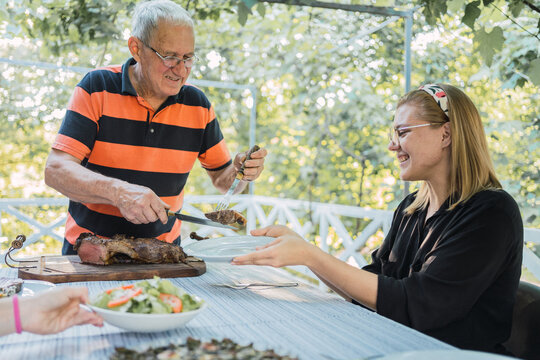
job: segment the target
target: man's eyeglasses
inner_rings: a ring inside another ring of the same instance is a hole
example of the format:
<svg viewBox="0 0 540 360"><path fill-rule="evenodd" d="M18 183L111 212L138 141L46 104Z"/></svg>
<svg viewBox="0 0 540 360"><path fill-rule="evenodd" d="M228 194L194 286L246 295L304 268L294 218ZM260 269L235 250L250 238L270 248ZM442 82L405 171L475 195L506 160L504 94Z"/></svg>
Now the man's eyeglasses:
<svg viewBox="0 0 540 360"><path fill-rule="evenodd" d="M184 58L184 59L174 56L163 56L156 51L155 49L148 45L143 43L146 46L150 49L162 60L164 65L169 68L172 68L183 62L185 67L187 68L191 68L196 61L198 61L198 56L194 55L188 58Z"/></svg>
<svg viewBox="0 0 540 360"><path fill-rule="evenodd" d="M443 124L438 123L425 123L427 124L414 125L395 128L392 126L389 130L389 140L391 141L392 145L396 146L400 145L399 138L404 135L404 130L428 126L439 125L439 126Z"/></svg>

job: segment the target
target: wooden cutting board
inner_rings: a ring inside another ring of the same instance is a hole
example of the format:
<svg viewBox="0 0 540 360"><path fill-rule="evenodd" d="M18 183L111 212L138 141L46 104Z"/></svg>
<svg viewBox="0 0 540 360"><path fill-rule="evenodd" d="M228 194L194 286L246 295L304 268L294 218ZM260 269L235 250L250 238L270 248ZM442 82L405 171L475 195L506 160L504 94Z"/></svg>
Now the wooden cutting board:
<svg viewBox="0 0 540 360"><path fill-rule="evenodd" d="M18 277L24 279L42 280L54 283L97 281L122 280L130 280L147 279L156 276L164 278L189 277L198 276L206 272L206 265L203 260L193 257L187 257L187 263L165 264L117 264L104 266L98 265L82 264L78 255L72 255L68 256L42 256L31 262L24 262L25 267L18 270Z"/></svg>

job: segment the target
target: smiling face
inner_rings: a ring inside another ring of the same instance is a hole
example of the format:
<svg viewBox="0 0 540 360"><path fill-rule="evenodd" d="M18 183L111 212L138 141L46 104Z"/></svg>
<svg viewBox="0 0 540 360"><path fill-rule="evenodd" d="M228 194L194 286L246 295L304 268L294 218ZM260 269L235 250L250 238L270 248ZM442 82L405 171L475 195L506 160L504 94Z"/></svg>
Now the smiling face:
<svg viewBox="0 0 540 360"><path fill-rule="evenodd" d="M191 27L183 25L174 25L162 21L151 36L148 44L144 44L141 40L134 37L130 38L130 49L134 58L137 62L137 67L135 76L136 90L148 101L161 103L169 97L177 94L185 83L190 73L191 69L185 67L183 61L171 68L165 66L161 58L151 48L155 49L161 56L174 56L182 59L194 56L194 33Z"/></svg>
<svg viewBox="0 0 540 360"><path fill-rule="evenodd" d="M417 181L421 180L430 181L449 175L450 163L450 147L449 124L418 127L400 131L398 129L408 126L427 124L429 123L418 116L418 109L412 104L406 104L399 107L396 111L393 127L398 130L399 144L391 142L388 148L396 153L400 168L400 179L408 181Z"/></svg>

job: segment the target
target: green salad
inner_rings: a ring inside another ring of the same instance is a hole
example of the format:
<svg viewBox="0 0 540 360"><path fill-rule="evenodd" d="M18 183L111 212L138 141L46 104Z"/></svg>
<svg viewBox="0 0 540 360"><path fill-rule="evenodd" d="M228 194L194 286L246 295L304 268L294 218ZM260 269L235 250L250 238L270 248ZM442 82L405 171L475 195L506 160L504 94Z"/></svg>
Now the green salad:
<svg viewBox="0 0 540 360"><path fill-rule="evenodd" d="M144 280L133 284L125 285L115 288L109 289L99 294L90 304L94 306L110 310L122 312L150 314L161 314L185 312L195 310L201 307L204 301L197 300L182 289L175 286L171 281L154 276L154 279Z"/></svg>

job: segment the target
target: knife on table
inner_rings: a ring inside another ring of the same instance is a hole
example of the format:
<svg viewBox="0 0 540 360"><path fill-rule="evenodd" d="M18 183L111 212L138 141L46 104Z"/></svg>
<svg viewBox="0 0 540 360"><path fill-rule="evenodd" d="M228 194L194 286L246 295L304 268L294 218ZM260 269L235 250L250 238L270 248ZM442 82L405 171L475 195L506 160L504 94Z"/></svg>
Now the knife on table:
<svg viewBox="0 0 540 360"><path fill-rule="evenodd" d="M233 226L223 224L206 219L191 216L168 210L168 216L175 216L177 219L188 222L200 224L209 226L225 228L234 230L238 230L238 228Z"/></svg>
<svg viewBox="0 0 540 360"><path fill-rule="evenodd" d="M217 204L215 211L223 210L227 208L230 202L230 199L234 191L238 185L240 181L244 178L245 162L250 159L252 153L257 151L261 148L257 145L255 145L247 152L246 158L242 164L241 169L237 173L235 178L229 189L222 200Z"/></svg>

